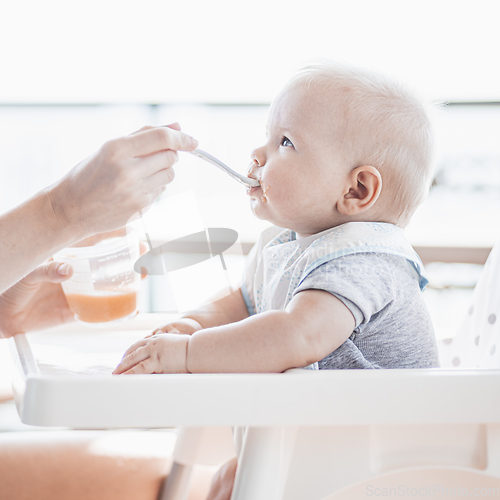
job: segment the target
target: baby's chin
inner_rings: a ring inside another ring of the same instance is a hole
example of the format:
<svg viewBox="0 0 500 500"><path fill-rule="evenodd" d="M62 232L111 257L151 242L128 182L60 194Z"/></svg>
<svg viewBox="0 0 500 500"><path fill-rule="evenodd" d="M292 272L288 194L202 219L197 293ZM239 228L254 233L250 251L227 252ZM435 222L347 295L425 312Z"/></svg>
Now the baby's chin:
<svg viewBox="0 0 500 500"><path fill-rule="evenodd" d="M268 204L263 204L259 199L255 203L251 203L251 208L253 213L258 219L266 221L275 226L283 228L289 228L288 223L292 223L287 218L276 214Z"/></svg>
<svg viewBox="0 0 500 500"><path fill-rule="evenodd" d="M262 211L258 209L260 208L258 205L259 201L255 199L250 199L250 206L251 210L255 217L259 218L260 220L262 217Z"/></svg>
<svg viewBox="0 0 500 500"><path fill-rule="evenodd" d="M254 216L262 220L266 220L273 223L269 215L266 204L262 202L261 198L250 198L250 205L252 212Z"/></svg>

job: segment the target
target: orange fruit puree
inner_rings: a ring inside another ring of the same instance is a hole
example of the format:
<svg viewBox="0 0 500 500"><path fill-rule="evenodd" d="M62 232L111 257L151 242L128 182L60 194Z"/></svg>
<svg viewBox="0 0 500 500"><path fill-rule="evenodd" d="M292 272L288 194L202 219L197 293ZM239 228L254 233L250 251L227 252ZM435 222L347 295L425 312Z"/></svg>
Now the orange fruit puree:
<svg viewBox="0 0 500 500"><path fill-rule="evenodd" d="M125 317L134 312L137 306L137 292L133 292L114 294L112 293L99 295L81 294L70 294L66 295L69 308L76 316L81 321L91 323L99 323L111 321Z"/></svg>

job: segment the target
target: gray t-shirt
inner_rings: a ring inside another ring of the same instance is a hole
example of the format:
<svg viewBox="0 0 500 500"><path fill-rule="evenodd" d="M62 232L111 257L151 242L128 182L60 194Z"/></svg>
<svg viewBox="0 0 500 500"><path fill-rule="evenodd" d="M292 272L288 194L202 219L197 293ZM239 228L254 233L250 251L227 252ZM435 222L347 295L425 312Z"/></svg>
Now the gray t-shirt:
<svg viewBox="0 0 500 500"><path fill-rule="evenodd" d="M402 229L389 223L351 222L331 228L317 234L298 239L292 230L273 227L265 230L247 258L245 281L241 289L249 313L253 314L273 310L284 310L296 294L308 289L318 289L331 293L342 301L355 317L355 328L348 340L324 359L307 367L314 369L391 368L425 368L438 366L438 354L431 320L421 293L427 282L421 261L405 237Z"/></svg>
<svg viewBox="0 0 500 500"><path fill-rule="evenodd" d="M294 295L308 289L317 289L326 291L334 295L346 305L355 318L355 329L347 341L319 362L319 369L392 368L427 368L439 366L437 348L432 323L414 272L406 259L395 255L380 253L358 253L337 258L329 261L309 273L295 290Z"/></svg>

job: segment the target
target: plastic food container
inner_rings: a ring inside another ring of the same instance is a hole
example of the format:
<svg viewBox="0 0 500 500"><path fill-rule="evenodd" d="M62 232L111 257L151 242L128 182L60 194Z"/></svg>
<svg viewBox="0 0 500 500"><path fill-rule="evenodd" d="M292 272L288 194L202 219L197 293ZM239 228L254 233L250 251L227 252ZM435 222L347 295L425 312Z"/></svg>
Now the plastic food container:
<svg viewBox="0 0 500 500"><path fill-rule="evenodd" d="M61 284L70 309L74 314L76 320L97 326L125 320L134 317L137 313L138 293L140 281L140 275L134 271L134 264L139 257L139 242L134 233L124 234L115 236L116 232L95 243L88 246L79 246L69 247L61 251L54 256L54 260L69 263L73 268L73 276Z"/></svg>

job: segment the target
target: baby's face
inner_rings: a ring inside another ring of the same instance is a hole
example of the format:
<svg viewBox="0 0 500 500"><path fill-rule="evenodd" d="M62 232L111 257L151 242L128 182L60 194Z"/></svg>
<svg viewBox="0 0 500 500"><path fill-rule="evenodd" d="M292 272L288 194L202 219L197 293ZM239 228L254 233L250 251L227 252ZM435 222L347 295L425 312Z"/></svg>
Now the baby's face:
<svg viewBox="0 0 500 500"><path fill-rule="evenodd" d="M294 83L283 90L272 104L268 120L267 135L267 142L252 153L253 162L249 170L249 176L257 178L262 186L248 190L252 210L257 217L267 220L278 226L295 230L299 236L305 236L319 232L341 223L341 217L336 208L336 202L342 194L348 172L341 159L340 146L335 139L337 127L335 111L325 91L317 85L306 86L301 83Z"/></svg>

